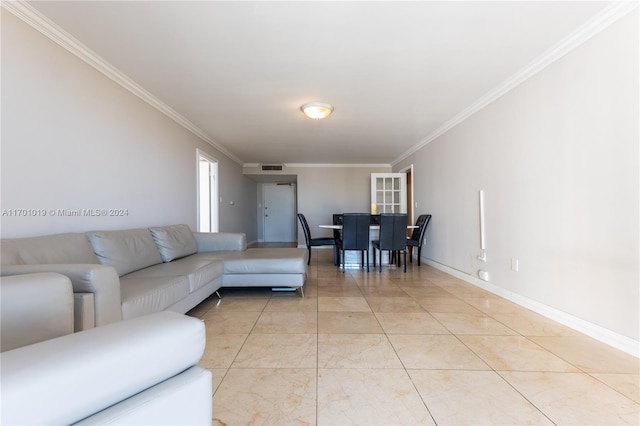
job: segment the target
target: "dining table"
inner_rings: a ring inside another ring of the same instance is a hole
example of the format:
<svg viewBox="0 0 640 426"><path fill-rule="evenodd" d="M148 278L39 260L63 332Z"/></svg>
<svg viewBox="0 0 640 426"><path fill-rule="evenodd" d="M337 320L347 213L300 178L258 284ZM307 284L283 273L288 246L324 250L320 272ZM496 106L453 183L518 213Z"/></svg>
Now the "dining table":
<svg viewBox="0 0 640 426"><path fill-rule="evenodd" d="M320 224L322 225L317 225L321 228L325 229L342 230L343 225L324 225ZM380 229L380 225L372 224L368 227L372 230L378 230ZM407 225L407 229L415 229L419 227L415 225Z"/></svg>

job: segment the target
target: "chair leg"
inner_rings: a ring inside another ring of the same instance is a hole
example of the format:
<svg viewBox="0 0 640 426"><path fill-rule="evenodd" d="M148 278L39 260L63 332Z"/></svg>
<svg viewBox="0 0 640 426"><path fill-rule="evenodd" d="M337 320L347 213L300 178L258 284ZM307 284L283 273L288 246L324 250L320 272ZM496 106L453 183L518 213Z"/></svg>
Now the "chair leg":
<svg viewBox="0 0 640 426"><path fill-rule="evenodd" d="M379 272L381 272L382 260L382 251L380 248L379 253Z"/></svg>
<svg viewBox="0 0 640 426"><path fill-rule="evenodd" d="M412 263L412 246L408 246L409 254L409 262Z"/></svg>
<svg viewBox="0 0 640 426"><path fill-rule="evenodd" d="M334 257L334 266L338 265L339 260L339 256L338 247L336 246L333 247Z"/></svg>
<svg viewBox="0 0 640 426"><path fill-rule="evenodd" d="M309 245L308 250L308 263L306 264L310 265L311 255L311 248Z"/></svg>
<svg viewBox="0 0 640 426"><path fill-rule="evenodd" d="M366 258L367 268L367 272L369 272L370 271L369 266L369 254L367 249L366 254Z"/></svg>
<svg viewBox="0 0 640 426"><path fill-rule="evenodd" d="M345 251L343 248L342 253L342 270L344 274L345 271Z"/></svg>
<svg viewBox="0 0 640 426"><path fill-rule="evenodd" d="M361 266L363 270L364 268L364 251L361 251Z"/></svg>
<svg viewBox="0 0 640 426"><path fill-rule="evenodd" d="M419 267L421 263L420 264L421 252L421 247L418 247L417 256L417 263Z"/></svg>
<svg viewBox="0 0 640 426"><path fill-rule="evenodd" d="M376 265L376 250L375 246L372 246L373 252L373 266L375 269Z"/></svg>
<svg viewBox="0 0 640 426"><path fill-rule="evenodd" d="M404 273L406 273L407 269L407 255L406 250L403 251L404 263Z"/></svg>

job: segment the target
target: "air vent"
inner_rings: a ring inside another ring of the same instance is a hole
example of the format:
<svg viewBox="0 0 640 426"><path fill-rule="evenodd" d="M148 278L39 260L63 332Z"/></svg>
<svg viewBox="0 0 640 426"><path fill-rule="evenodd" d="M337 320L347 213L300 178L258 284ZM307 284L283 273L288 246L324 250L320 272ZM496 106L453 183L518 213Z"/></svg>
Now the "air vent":
<svg viewBox="0 0 640 426"><path fill-rule="evenodd" d="M283 166L281 165L263 165L261 166L263 171L281 171L283 170Z"/></svg>

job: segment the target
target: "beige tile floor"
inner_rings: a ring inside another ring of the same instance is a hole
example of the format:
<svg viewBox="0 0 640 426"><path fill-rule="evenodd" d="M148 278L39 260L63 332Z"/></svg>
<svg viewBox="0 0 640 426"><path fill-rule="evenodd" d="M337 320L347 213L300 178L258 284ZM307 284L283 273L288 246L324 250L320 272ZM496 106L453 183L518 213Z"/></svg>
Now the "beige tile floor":
<svg viewBox="0 0 640 426"><path fill-rule="evenodd" d="M276 425L299 424L338 425L523 425L527 424L592 425L640 424L640 365L639 360L433 268L410 263L406 275L398 268L384 268L382 272L349 269L344 273L334 268L330 250L314 250L304 297L289 293L273 293L268 289L224 289L222 301L213 296L189 313L206 321L207 345L200 366L214 372L213 425Z"/></svg>

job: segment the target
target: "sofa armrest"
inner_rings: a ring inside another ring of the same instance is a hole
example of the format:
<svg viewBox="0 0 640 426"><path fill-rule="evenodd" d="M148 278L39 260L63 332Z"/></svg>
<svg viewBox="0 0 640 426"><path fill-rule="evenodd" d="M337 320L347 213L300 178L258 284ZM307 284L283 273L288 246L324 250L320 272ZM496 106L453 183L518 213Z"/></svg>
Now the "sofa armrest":
<svg viewBox="0 0 640 426"><path fill-rule="evenodd" d="M205 343L205 332L204 323L198 319L171 312L162 312L119 322L8 351L0 354L2 391L1 410L1 424L72 424L143 391L188 369L199 361L204 351Z"/></svg>
<svg viewBox="0 0 640 426"><path fill-rule="evenodd" d="M93 264L35 264L31 265L2 265L0 272L1 276L17 275L44 272L56 272L66 276L71 280L74 293L92 293L94 297L95 321L95 326L100 326L117 321L122 319L120 287L120 280L114 268L108 266Z"/></svg>
<svg viewBox="0 0 640 426"><path fill-rule="evenodd" d="M247 249L246 234L242 233L215 233L193 232L197 245L197 251L200 253L204 252L225 251L244 251Z"/></svg>
<svg viewBox="0 0 640 426"><path fill-rule="evenodd" d="M5 277L0 279L0 291L2 295L0 310L0 351L6 351L73 333L74 325L74 308L72 288L70 281L66 276L54 273L39 273Z"/></svg>

